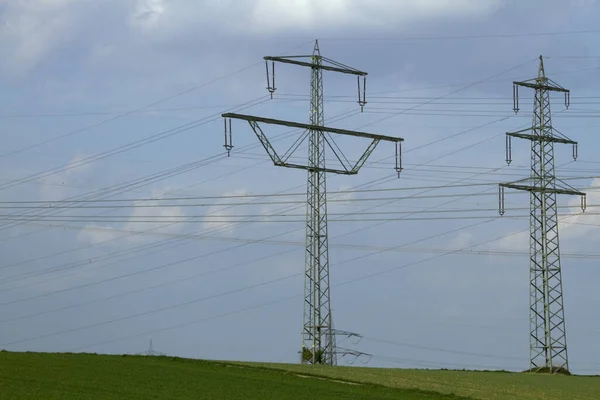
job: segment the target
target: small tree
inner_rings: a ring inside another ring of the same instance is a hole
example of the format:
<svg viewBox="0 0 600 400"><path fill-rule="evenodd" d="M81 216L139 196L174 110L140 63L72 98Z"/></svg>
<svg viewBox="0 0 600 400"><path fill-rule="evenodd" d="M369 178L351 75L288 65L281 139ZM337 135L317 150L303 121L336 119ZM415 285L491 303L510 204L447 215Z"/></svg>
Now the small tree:
<svg viewBox="0 0 600 400"><path fill-rule="evenodd" d="M321 349L315 351L314 356L314 363L313 360L313 351L305 347L303 347L302 352L302 361L305 362L312 362L315 364L321 364L323 361L324 351Z"/></svg>

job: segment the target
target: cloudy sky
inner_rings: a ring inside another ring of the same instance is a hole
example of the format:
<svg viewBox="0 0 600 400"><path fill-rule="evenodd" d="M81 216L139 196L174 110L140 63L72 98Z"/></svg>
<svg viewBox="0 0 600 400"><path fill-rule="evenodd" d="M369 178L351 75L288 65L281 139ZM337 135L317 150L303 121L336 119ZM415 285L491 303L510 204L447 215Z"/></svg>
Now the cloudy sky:
<svg viewBox="0 0 600 400"><path fill-rule="evenodd" d="M324 73L326 125L404 137L404 167L400 180L394 173L393 146L382 142L358 176L328 176L332 299L335 327L365 336L358 344L346 339L340 346L374 354L371 366L526 369L528 365L528 196L522 193L506 193L507 214L500 220L497 211L497 183L528 176L529 143L513 140L513 164L506 166L503 133L530 125L532 92L522 89L519 115L512 111L512 80L535 78L541 53L550 78L571 90L571 107L566 111L561 96L553 96L554 127L580 143L578 162L572 162L570 146L556 146L557 174L574 187L588 191L588 212L578 216L579 198L559 197L566 319L571 370L581 373L600 373L600 348L595 344L600 330L597 253L600 195L600 159L594 150L598 144L600 49L598 45L600 6L595 0L404 0L400 1L304 0L191 1L187 0L0 0L0 198L2 202L0 243L0 347L12 350L132 353L145 351L151 338L157 351L188 357L297 363L302 316L305 171L274 168L246 122L234 120L231 158L224 152L221 112L228 111L307 122L310 71L290 65L277 65L275 97L269 100L262 56L310 54L317 37L324 56L368 72L367 105L362 113L356 102L356 82L352 76ZM288 128L263 126L282 154L300 134ZM357 159L368 143L341 137L338 142L349 159ZM304 162L306 143L293 156L294 161ZM184 202L160 198L194 197Z"/></svg>

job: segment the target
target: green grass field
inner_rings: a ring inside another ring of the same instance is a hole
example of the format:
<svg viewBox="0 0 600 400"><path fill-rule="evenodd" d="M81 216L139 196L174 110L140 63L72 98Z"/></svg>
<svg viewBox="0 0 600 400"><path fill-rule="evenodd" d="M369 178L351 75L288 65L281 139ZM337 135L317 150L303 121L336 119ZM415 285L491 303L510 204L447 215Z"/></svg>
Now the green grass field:
<svg viewBox="0 0 600 400"><path fill-rule="evenodd" d="M432 391L443 394L454 394L469 398L485 400L596 400L600 399L600 377L572 376L522 373L428 370L389 369L342 367L311 366L312 373L329 378L376 384L388 387ZM307 370L307 366L297 365L247 364L301 373Z"/></svg>
<svg viewBox="0 0 600 400"><path fill-rule="evenodd" d="M484 372L435 371L313 366L211 362L164 357L116 356L82 354L61 354L0 352L0 398L5 399L267 399L432 399L559 399L596 400L600 398L600 378L588 377L549 376Z"/></svg>

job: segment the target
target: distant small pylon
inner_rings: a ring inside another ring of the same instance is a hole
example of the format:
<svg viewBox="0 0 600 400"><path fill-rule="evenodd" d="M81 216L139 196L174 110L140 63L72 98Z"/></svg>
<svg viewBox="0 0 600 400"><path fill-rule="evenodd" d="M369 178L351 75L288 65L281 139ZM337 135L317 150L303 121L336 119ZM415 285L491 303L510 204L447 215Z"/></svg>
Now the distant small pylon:
<svg viewBox="0 0 600 400"><path fill-rule="evenodd" d="M137 353L137 355L152 356L166 356L166 354L161 352L158 352L153 349L153 345L152 340L151 338L148 350L146 351L147 352Z"/></svg>

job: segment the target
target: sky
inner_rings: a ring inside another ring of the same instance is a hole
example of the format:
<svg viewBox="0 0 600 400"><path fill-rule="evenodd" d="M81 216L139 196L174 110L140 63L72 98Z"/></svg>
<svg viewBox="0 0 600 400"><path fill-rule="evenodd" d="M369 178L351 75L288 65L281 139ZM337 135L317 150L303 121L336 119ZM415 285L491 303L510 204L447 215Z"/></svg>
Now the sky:
<svg viewBox="0 0 600 400"><path fill-rule="evenodd" d="M531 125L532 92L521 88L519 114L513 113L512 82L536 77L540 55L544 56L547 76L572 91L569 110L559 95L552 95L553 127L579 143L579 157L574 163L570 146L556 145L557 176L588 194L586 214L580 213L578 197L559 196L560 236L569 361L573 373L600 374L598 293L597 243L600 238L600 158L596 155L600 58L597 1L425 0L385 1L297 0L285 5L274 0L222 1L162 0L4 0L0 2L0 197L0 348L16 351L135 353L146 351L151 338L155 350L178 357L296 363L301 342L306 171L274 167L246 121L232 121L233 146L229 158L223 147L223 112L228 111L307 123L310 75L306 68L278 63L274 99L267 92L263 56L311 54L316 38L323 56L367 72L367 106L360 113L355 77L324 72L325 125L404 138L402 175L394 173L394 145L382 142L357 176L327 176L333 321L335 328L362 334L360 342L338 339L339 346L374 355L371 359L344 357L338 363L382 367L494 369L523 370L529 367L528 194L506 191L506 215L499 217L497 184L529 176L529 143L514 139L510 167L505 162L505 133ZM302 132L270 125L260 125L282 154ZM347 158L356 161L369 143L363 139L335 137ZM307 148L303 143L291 159L306 163ZM26 221L13 220L21 212L29 216ZM193 197L187 200L163 200L159 198Z"/></svg>

